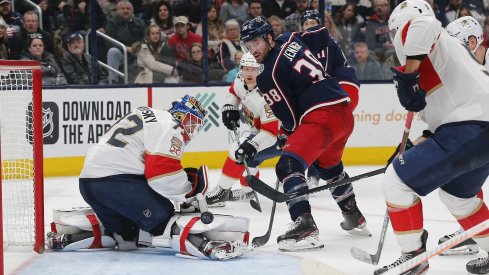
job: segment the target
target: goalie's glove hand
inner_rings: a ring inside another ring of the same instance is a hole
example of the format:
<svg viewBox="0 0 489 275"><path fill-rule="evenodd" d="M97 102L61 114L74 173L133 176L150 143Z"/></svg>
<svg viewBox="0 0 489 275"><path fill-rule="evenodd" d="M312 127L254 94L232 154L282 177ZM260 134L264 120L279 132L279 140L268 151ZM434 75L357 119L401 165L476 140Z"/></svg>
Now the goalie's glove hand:
<svg viewBox="0 0 489 275"><path fill-rule="evenodd" d="M282 150L284 148L288 138L288 137L293 133L287 130L282 127L280 127L278 132L277 139L277 148L278 150Z"/></svg>
<svg viewBox="0 0 489 275"><path fill-rule="evenodd" d="M199 205L199 204L196 198L195 197L191 197L193 198L190 198L185 202L181 204L180 205L180 212L185 213L196 213L200 212Z"/></svg>
<svg viewBox="0 0 489 275"><path fill-rule="evenodd" d="M393 160L399 155L400 149L401 144L399 144L396 148L395 152L391 155L387 162L387 164L386 166L390 165ZM406 151L413 147L414 147L414 145L408 137L406 144L406 147L404 151Z"/></svg>
<svg viewBox="0 0 489 275"><path fill-rule="evenodd" d="M237 107L230 104L227 104L222 107L222 119L223 123L229 130L233 130L241 125L239 123L240 118L240 114L238 109Z"/></svg>
<svg viewBox="0 0 489 275"><path fill-rule="evenodd" d="M257 154L259 146L256 142L250 139L248 139L243 142L235 152L235 156L237 164L241 164L243 163L243 159L247 161L248 162L252 161L255 155Z"/></svg>
<svg viewBox="0 0 489 275"><path fill-rule="evenodd" d="M401 104L406 110L414 112L418 112L424 109L426 105L426 91L422 90L419 85L419 79L420 77L419 72L408 73L404 73L402 67L396 68L392 67L391 70L393 73L393 80L395 84L399 100Z"/></svg>
<svg viewBox="0 0 489 275"><path fill-rule="evenodd" d="M184 168L185 173L186 172L188 180L191 184L192 188L191 191L186 194L186 198L190 198L195 196L199 193L202 193L204 195L207 190L208 186L207 171L207 166L203 165L199 169L191 167Z"/></svg>

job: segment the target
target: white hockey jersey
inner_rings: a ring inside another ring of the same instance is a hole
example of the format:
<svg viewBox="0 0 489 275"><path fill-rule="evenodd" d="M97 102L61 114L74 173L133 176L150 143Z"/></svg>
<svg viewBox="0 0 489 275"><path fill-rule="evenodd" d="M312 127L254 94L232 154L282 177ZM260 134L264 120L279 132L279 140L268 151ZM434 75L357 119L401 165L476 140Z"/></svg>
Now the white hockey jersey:
<svg viewBox="0 0 489 275"><path fill-rule="evenodd" d="M251 139L259 145L258 152L267 148L275 144L278 131L278 120L275 116L272 110L261 95L257 87L251 90L246 89L240 73L239 73L229 89L229 93L226 98L224 104L230 104L237 107L241 104L246 123L250 126L251 134L256 135Z"/></svg>
<svg viewBox="0 0 489 275"><path fill-rule="evenodd" d="M489 121L489 73L456 38L450 36L435 17L421 16L413 19L397 32L394 41L396 53L402 65L406 64L406 56L414 56L428 54L422 61L418 70L420 74L420 87L427 92L426 100L427 104L426 108L420 113L422 118L428 125L430 130L434 131L439 126L447 123L472 120L483 121Z"/></svg>
<svg viewBox="0 0 489 275"><path fill-rule="evenodd" d="M184 203L186 194L191 191L191 185L181 165L181 159L185 145L182 134L182 130L169 112L145 107L138 107L119 120L109 131L103 135L98 143L88 151L80 178L98 178L123 174L144 175L153 189L161 195L169 199Z"/></svg>

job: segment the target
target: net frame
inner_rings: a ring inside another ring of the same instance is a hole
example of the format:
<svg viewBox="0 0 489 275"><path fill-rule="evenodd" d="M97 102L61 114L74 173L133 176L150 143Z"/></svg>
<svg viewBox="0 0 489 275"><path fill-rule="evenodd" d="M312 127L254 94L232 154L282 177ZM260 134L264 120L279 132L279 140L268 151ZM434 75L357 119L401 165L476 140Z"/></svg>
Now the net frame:
<svg viewBox="0 0 489 275"><path fill-rule="evenodd" d="M34 237L33 250L39 253L43 253L45 248L44 241L44 202L43 179L43 121L42 98L42 74L39 62L32 61L0 60L0 72L11 71L29 71L33 74L31 83L32 89L32 132L33 136L32 141L32 149L33 153L32 158L33 174L32 179L33 183L33 200L34 214L32 218L34 221ZM3 201L5 197L2 193L4 183L2 180L4 173L5 165L4 161L1 157L2 152L1 141L0 144L0 229L0 238L3 246L0 255L0 262L1 274L3 274L4 258L3 251L5 239L3 235L3 228L5 225L3 221L4 217ZM2 85L0 92L5 89ZM0 131L0 141L2 139ZM29 121L25 124L26 128Z"/></svg>

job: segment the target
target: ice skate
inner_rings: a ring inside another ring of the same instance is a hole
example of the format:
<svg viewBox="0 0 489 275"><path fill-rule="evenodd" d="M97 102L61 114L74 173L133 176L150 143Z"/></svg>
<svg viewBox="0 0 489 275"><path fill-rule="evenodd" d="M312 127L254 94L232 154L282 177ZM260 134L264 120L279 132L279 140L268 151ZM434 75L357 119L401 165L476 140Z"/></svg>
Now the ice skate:
<svg viewBox="0 0 489 275"><path fill-rule="evenodd" d="M374 275L382 274L396 267L425 252L426 250L426 244L428 236L428 231L424 230L421 236L422 246L417 250L405 253L403 251L400 258L393 263L389 265L383 267L374 271ZM426 273L429 268L429 264L427 260L419 265L414 267L407 271L402 273L401 275L420 275Z"/></svg>
<svg viewBox="0 0 489 275"><path fill-rule="evenodd" d="M207 241L198 249L205 255L207 255L210 259L217 260L225 260L235 258L240 256L250 251L247 246L247 244L241 241Z"/></svg>
<svg viewBox="0 0 489 275"><path fill-rule="evenodd" d="M230 194L229 195L229 201L248 201L254 197L253 189L248 192L242 189L235 189L237 190L232 190Z"/></svg>
<svg viewBox="0 0 489 275"><path fill-rule="evenodd" d="M447 250L440 254L441 255L445 256L452 255L473 255L478 253L479 251L479 247L478 245L473 239L469 238L461 243ZM458 235L459 235L464 232L462 228L452 233L444 236L440 238L438 244L440 244L449 240Z"/></svg>
<svg viewBox="0 0 489 275"><path fill-rule="evenodd" d="M293 222L287 230L285 234L279 236L277 239L279 250L284 251L296 251L308 249L319 248L323 248L324 244L319 240L318 236L319 232L313 218L310 214L306 213L298 217L295 222Z"/></svg>
<svg viewBox="0 0 489 275"><path fill-rule="evenodd" d="M346 231L350 234L360 236L366 236L371 237L372 235L366 226L366 219L358 208L354 198L352 198L349 203L348 208L351 208L347 211L342 213L344 220L340 224L341 228Z"/></svg>
<svg viewBox="0 0 489 275"><path fill-rule="evenodd" d="M489 274L489 257L484 257L486 258L477 258L479 259L469 261L466 265L466 269L469 275L470 274Z"/></svg>
<svg viewBox="0 0 489 275"><path fill-rule="evenodd" d="M53 250L61 250L66 246L72 242L71 239L72 235L70 234L61 234L53 232L50 232L46 234L46 243L48 247L49 248Z"/></svg>
<svg viewBox="0 0 489 275"><path fill-rule="evenodd" d="M229 199L231 190L229 189L224 189L219 186L216 186L215 188L206 194L206 200L208 207L224 207Z"/></svg>

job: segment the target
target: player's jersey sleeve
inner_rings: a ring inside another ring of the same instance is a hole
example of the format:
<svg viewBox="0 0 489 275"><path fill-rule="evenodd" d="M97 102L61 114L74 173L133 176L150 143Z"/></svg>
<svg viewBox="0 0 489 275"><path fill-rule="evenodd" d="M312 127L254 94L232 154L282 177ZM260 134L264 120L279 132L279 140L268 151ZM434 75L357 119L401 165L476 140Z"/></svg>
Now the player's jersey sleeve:
<svg viewBox="0 0 489 275"><path fill-rule="evenodd" d="M269 105L265 101L258 91L257 87L253 92L253 98L256 98L256 105L258 106L258 110L255 115L255 123L254 123L259 131L252 139L254 141L259 145L258 151L261 151L265 149L275 145L278 132L278 121Z"/></svg>
<svg viewBox="0 0 489 275"><path fill-rule="evenodd" d="M440 34L442 29L441 24L436 18L428 16L421 16L415 18L403 27L401 34L401 39L403 46L403 52L405 56L415 56L429 54L431 51Z"/></svg>
<svg viewBox="0 0 489 275"><path fill-rule="evenodd" d="M239 93L237 90L239 85L238 81L241 81L238 79L239 73L238 75L234 82L232 83L231 84L226 95L225 99L223 103L225 103L222 105L226 105L229 104L237 107L240 103Z"/></svg>
<svg viewBox="0 0 489 275"><path fill-rule="evenodd" d="M313 54L316 54L326 48L333 40L330 35L328 30L324 27L315 26L311 28L306 31L301 33L300 38Z"/></svg>
<svg viewBox="0 0 489 275"><path fill-rule="evenodd" d="M144 119L144 139L145 149L144 153L145 165L144 173L150 187L163 196L169 199L180 202L185 201L185 196L191 189L191 184L188 182L186 174L183 170L181 163L185 143L181 134L181 129L173 119L170 113L163 111L148 108L145 110L140 110L141 114Z"/></svg>

